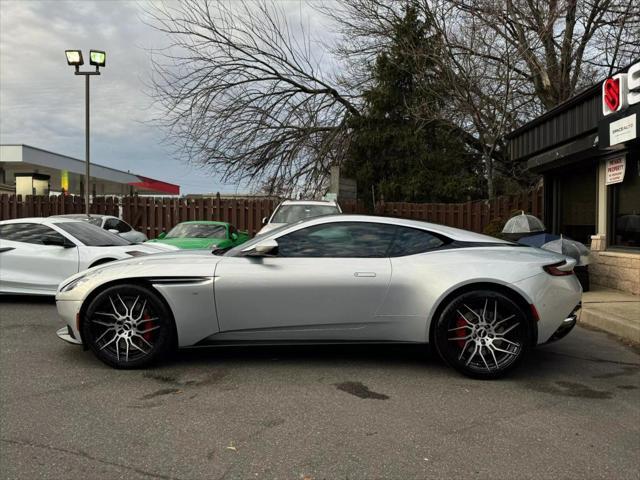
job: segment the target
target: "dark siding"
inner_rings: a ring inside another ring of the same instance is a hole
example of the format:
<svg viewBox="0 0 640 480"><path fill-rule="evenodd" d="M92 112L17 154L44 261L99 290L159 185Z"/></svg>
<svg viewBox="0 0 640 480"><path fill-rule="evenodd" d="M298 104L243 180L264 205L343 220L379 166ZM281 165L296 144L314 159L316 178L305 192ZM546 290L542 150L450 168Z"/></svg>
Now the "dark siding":
<svg viewBox="0 0 640 480"><path fill-rule="evenodd" d="M511 160L524 160L535 154L537 154L586 134L597 132L598 120L602 117L601 104L601 92L599 88L591 88L585 95L581 95L549 112L534 121L515 131L508 136L508 147Z"/></svg>

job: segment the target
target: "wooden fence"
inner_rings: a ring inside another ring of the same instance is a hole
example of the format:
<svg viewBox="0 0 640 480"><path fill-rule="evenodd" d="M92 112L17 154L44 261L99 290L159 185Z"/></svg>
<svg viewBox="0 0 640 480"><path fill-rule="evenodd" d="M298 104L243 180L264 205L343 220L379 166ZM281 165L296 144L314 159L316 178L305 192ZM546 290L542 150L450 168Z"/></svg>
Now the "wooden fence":
<svg viewBox="0 0 640 480"><path fill-rule="evenodd" d="M497 197L492 200L480 200L461 203L423 203L383 202L376 204L375 213L379 215L420 220L427 221L478 232L484 232L491 222L498 222L505 221L512 216L514 211L522 210L543 220L543 187L513 195L508 195ZM362 205L358 205L354 202L345 202L341 205L345 213L359 213L363 210Z"/></svg>
<svg viewBox="0 0 640 480"><path fill-rule="evenodd" d="M262 227L262 218L271 215L279 199L266 199L244 198L226 199L218 197L210 198L169 198L132 196L123 198L109 197L96 197L91 206L91 213L120 216L138 230L145 232L149 238L154 238L163 231L167 231L177 223L190 220L213 220L230 222L240 230L246 230L253 236ZM499 197L490 201L476 201L450 204L436 203L381 202L376 205L375 212L380 215L423 220L479 232L484 232L492 221L505 220L516 210L523 210L542 219L543 211L543 190L539 189L519 194ZM44 216L84 212L84 202L82 197L72 196L26 196L23 200L21 196L2 194L0 198L0 220L37 216ZM355 202L340 202L344 213L364 213L363 205Z"/></svg>
<svg viewBox="0 0 640 480"><path fill-rule="evenodd" d="M194 220L211 220L228 222L236 226L238 230L248 231L253 237L262 226L262 218L267 217L273 212L279 201L275 199L223 199L219 197L211 198L169 198L137 197L122 198L122 218L135 228L146 233L149 238L154 238L163 231L167 231L179 222Z"/></svg>
<svg viewBox="0 0 640 480"><path fill-rule="evenodd" d="M30 217L45 217L53 215L74 214L80 214L85 213L85 205L84 198L80 196L27 196L23 199L21 195L0 194L0 220ZM96 197L90 207L91 213L119 216L119 199L115 197Z"/></svg>

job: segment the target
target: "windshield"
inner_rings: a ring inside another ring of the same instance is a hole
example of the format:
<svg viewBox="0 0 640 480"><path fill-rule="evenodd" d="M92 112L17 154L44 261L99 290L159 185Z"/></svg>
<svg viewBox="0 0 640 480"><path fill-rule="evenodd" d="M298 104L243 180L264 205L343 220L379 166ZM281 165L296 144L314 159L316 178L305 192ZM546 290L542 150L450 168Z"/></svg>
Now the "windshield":
<svg viewBox="0 0 640 480"><path fill-rule="evenodd" d="M336 205L313 205L293 204L291 205L283 205L278 209L270 223L292 223L304 219L326 215L339 214L340 212Z"/></svg>
<svg viewBox="0 0 640 480"><path fill-rule="evenodd" d="M90 223L86 222L63 222L54 224L58 227L70 234L83 244L87 246L116 246L129 245L132 243L121 237L116 235Z"/></svg>
<svg viewBox="0 0 640 480"><path fill-rule="evenodd" d="M226 228L224 225L206 224L179 224L169 231L165 237L166 239L175 238L205 238L226 239Z"/></svg>

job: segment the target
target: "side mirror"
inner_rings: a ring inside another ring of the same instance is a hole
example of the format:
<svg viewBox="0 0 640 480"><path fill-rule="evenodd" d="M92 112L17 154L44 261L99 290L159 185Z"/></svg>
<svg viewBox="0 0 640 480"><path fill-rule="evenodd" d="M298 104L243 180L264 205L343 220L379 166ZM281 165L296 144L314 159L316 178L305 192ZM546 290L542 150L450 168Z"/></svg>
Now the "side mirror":
<svg viewBox="0 0 640 480"><path fill-rule="evenodd" d="M157 237L157 239L164 239L166 236L166 232L161 232Z"/></svg>
<svg viewBox="0 0 640 480"><path fill-rule="evenodd" d="M116 229L108 229L108 232L118 235L116 234L119 234L119 231Z"/></svg>
<svg viewBox="0 0 640 480"><path fill-rule="evenodd" d="M50 246L59 246L65 248L71 248L76 246L69 240L64 237L58 235L50 234L46 235L42 238L42 244Z"/></svg>
<svg viewBox="0 0 640 480"><path fill-rule="evenodd" d="M263 217L262 220L262 224L265 225L268 223L268 217Z"/></svg>
<svg viewBox="0 0 640 480"><path fill-rule="evenodd" d="M274 255L277 251L278 247L277 241L273 239L267 239L243 250L243 253L246 253L247 255L260 256Z"/></svg>
<svg viewBox="0 0 640 480"><path fill-rule="evenodd" d="M232 232L231 234L231 238L234 242L235 241L238 239L238 234L234 232Z"/></svg>

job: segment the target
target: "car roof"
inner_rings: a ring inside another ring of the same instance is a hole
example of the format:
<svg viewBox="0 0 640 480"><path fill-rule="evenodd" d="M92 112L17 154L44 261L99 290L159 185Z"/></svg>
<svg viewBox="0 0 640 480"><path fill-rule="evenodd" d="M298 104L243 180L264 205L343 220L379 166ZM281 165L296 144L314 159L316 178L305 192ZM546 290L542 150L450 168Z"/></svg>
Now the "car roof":
<svg viewBox="0 0 640 480"><path fill-rule="evenodd" d="M54 217L59 218L71 218L82 219L87 217L87 215L85 214L63 214L61 215L54 215L48 218ZM103 218L117 218L110 215L96 214L91 214L89 217L102 219Z"/></svg>
<svg viewBox="0 0 640 480"><path fill-rule="evenodd" d="M337 201L313 200L286 200L282 202L281 201L280 205L314 205L333 206L337 206Z"/></svg>
<svg viewBox="0 0 640 480"><path fill-rule="evenodd" d="M54 224L58 223L77 222L83 222L82 220L78 220L73 218L57 216L51 216L49 217L29 217L0 221L0 224L25 223L45 224L50 223Z"/></svg>
<svg viewBox="0 0 640 480"><path fill-rule="evenodd" d="M369 215L340 214L338 215L328 215L306 219L290 225L294 229L300 228L302 225L308 226L325 223L338 222L369 222L390 224L404 226L424 230L445 236L453 240L472 242L493 243L501 243L510 244L513 243L490 236L456 228L429 222L400 218Z"/></svg>

